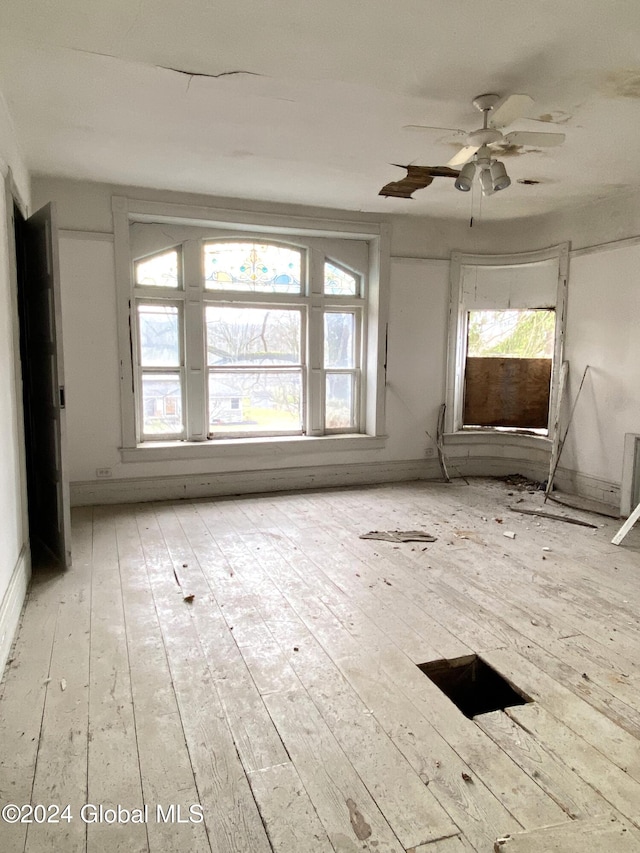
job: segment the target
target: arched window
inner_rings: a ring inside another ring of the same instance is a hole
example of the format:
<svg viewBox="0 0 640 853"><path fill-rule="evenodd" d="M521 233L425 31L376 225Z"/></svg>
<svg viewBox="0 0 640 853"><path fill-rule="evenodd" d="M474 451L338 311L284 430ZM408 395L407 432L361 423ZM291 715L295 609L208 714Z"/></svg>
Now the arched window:
<svg viewBox="0 0 640 853"><path fill-rule="evenodd" d="M180 244L134 258L133 302L134 364L138 441L181 439L189 440L359 432L362 428L362 381L365 304L364 270L352 269L338 259L319 253L317 243L301 240L296 244L243 237L203 238L191 229ZM145 236L162 240L161 230Z"/></svg>

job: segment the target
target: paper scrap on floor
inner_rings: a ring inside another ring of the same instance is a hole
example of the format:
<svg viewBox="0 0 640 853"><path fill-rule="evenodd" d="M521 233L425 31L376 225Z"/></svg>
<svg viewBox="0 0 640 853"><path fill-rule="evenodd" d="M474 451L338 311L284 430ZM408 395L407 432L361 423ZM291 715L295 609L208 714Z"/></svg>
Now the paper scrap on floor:
<svg viewBox="0 0 640 853"><path fill-rule="evenodd" d="M372 531L365 534L361 534L359 538L364 539L371 539L395 542L435 542L437 537L423 531L412 530L406 531Z"/></svg>

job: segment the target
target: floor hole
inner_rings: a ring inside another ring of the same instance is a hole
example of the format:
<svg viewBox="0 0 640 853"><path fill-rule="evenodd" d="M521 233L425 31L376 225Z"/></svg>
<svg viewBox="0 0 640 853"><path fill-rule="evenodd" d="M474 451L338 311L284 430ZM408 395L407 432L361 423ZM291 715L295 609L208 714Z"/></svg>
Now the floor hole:
<svg viewBox="0 0 640 853"><path fill-rule="evenodd" d="M532 701L530 697L515 688L494 669L476 655L450 660L439 660L418 665L419 669L470 719L478 715L515 706L522 705Z"/></svg>

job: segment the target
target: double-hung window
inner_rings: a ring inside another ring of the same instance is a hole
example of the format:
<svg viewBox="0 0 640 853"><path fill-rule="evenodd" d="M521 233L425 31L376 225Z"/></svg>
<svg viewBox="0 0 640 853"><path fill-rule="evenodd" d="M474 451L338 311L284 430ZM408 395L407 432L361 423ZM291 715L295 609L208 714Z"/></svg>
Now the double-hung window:
<svg viewBox="0 0 640 853"><path fill-rule="evenodd" d="M134 263L135 312L132 318L136 331L137 348L136 355L136 385L138 392L140 434L145 438L164 437L184 438L185 433L184 405L185 373L184 346L184 296L181 285L181 256L178 249L172 249Z"/></svg>
<svg viewBox="0 0 640 853"><path fill-rule="evenodd" d="M149 253L148 248L163 239L157 225L141 225L132 243L133 297L130 316L137 442L363 433L366 399L367 244L341 252L339 242L333 254L331 241L298 240L294 242L256 237L228 235L204 238L195 229L184 229L185 240Z"/></svg>
<svg viewBox="0 0 640 853"><path fill-rule="evenodd" d="M548 436L552 428L563 350L568 248L565 244L538 251L504 256L451 254L451 293L446 428L449 433L476 429L521 430Z"/></svg>

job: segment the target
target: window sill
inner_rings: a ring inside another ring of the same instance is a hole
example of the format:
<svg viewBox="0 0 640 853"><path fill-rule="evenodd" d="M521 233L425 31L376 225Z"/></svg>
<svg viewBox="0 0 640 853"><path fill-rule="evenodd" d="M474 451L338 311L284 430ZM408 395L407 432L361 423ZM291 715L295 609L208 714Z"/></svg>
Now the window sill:
<svg viewBox="0 0 640 853"><path fill-rule="evenodd" d="M459 445L481 445L486 444L507 445L543 448L550 448L552 441L549 436L501 429L493 430L489 428L476 430L470 429L465 429L452 433L445 433L444 438L445 444L450 446Z"/></svg>
<svg viewBox="0 0 640 853"><path fill-rule="evenodd" d="M263 455L292 457L293 455L320 452L337 452L357 450L375 450L385 447L387 436L372 436L361 434L343 435L272 437L209 440L204 442L150 442L130 448L120 448L122 462L148 462L174 460L209 459Z"/></svg>

